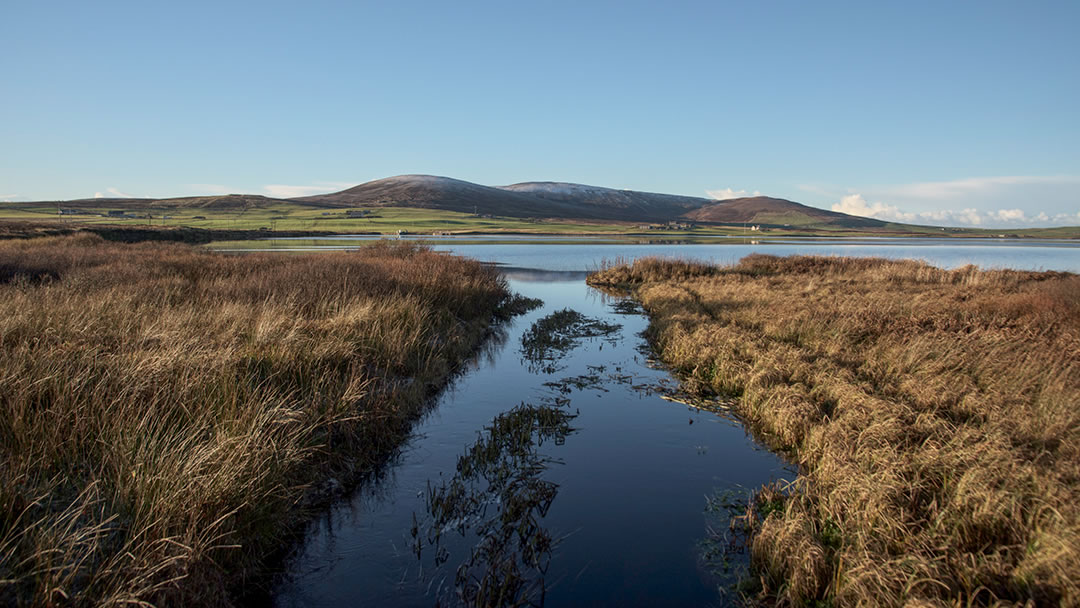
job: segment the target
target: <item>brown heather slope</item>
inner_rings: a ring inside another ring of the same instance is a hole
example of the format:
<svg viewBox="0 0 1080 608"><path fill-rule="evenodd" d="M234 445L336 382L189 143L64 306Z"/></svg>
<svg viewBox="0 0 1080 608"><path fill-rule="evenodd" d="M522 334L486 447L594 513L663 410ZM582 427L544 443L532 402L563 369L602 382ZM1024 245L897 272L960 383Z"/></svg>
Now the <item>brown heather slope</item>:
<svg viewBox="0 0 1080 608"><path fill-rule="evenodd" d="M873 229L889 226L885 222L828 211L777 198L755 197L719 201L705 198L617 189L561 182L527 182L505 186L491 187L446 177L426 175L400 175L369 182L337 192L285 199L249 194L236 194L155 199L109 198L9 203L10 208L56 207L78 209L141 211L172 209L202 209L224 211L270 208L280 209L290 205L321 209L398 207L429 209L502 217L576 220L590 222L640 223L693 222L723 224L751 223L819 228L854 228Z"/></svg>
<svg viewBox="0 0 1080 608"><path fill-rule="evenodd" d="M490 266L412 246L376 246L359 253L226 256L172 244L118 245L87 234L0 242L0 605L228 605L231 590L243 587L324 494L313 489L328 478L349 479L377 464L398 444L433 392L479 344L507 297L505 283Z"/></svg>
<svg viewBox="0 0 1080 608"><path fill-rule="evenodd" d="M590 284L631 288L651 315L650 340L693 390L735 397L738 412L752 430L799 461L802 474L791 488L764 488L751 506L752 564L758 586L755 599L765 605L806 606L823 599L835 606L980 606L993 605L1080 606L1080 322L1080 277L1071 274L980 270L970 266L948 272L909 260L751 256L730 267L651 259L592 274Z"/></svg>
<svg viewBox="0 0 1080 608"><path fill-rule="evenodd" d="M131 243L150 241L177 242L192 244L205 244L213 241L236 240L251 240L268 238L267 232L259 230L207 229L179 226L153 226L102 224L67 224L58 222L28 221L0 221L0 240L9 239L26 239L50 236L67 236L79 234L91 234L99 236L108 241ZM272 235L276 238L322 236L335 234L331 232L306 230L300 231L275 230Z"/></svg>
<svg viewBox="0 0 1080 608"><path fill-rule="evenodd" d="M545 200L528 194L508 191L445 177L422 175L403 175L368 182L340 192L292 199L298 202L328 206L347 207L410 207L514 217L557 217L598 219L597 215L581 210L574 206Z"/></svg>
<svg viewBox="0 0 1080 608"><path fill-rule="evenodd" d="M873 228L885 226L885 222L817 209L782 199L757 197L719 201L704 198L614 189L560 182L528 182L498 187L490 187L445 177L425 175L402 175L369 182L340 192L290 199L312 205L374 207L385 206L426 208L509 217L574 219L599 221L644 222L692 221L723 224L750 222L758 223Z"/></svg>
<svg viewBox="0 0 1080 608"><path fill-rule="evenodd" d="M414 207L506 217L547 218L633 222L660 222L678 219L681 214L707 203L709 199L623 190L553 182L530 182L498 187L491 187L445 177L426 175L401 175L369 182L340 192L290 199L314 205L372 207Z"/></svg>
<svg viewBox="0 0 1080 608"><path fill-rule="evenodd" d="M859 217L812 207L784 199L760 196L715 201L686 213L684 217L693 221L712 223L736 223L781 224L788 223L795 225L810 223L825 224L849 228L878 228L886 226L886 222L869 218Z"/></svg>
<svg viewBox="0 0 1080 608"><path fill-rule="evenodd" d="M591 210L592 213L599 213L610 219L621 219L625 221L638 221L661 222L677 220L688 211L710 203L711 199L704 198L607 188L560 182L525 182L502 187L498 189L528 194L544 199Z"/></svg>

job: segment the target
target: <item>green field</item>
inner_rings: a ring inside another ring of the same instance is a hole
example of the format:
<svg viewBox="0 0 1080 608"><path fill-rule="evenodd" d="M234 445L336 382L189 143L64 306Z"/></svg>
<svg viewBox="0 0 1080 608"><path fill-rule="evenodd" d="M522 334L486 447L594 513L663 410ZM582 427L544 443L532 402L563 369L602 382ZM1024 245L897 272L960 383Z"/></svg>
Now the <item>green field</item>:
<svg viewBox="0 0 1080 608"><path fill-rule="evenodd" d="M56 207L0 205L0 219L57 222L74 226L100 224L135 226L180 226L208 229L290 231L321 231L341 233L395 233L399 230L422 233L443 232L505 232L570 233L617 233L637 230L637 224L594 224L512 218L485 218L457 212L408 208L379 208L362 218L348 218L344 209L327 210L300 205L276 204L261 208L245 210L185 209L158 209L132 212L133 218L107 217L107 209L93 210L74 215L58 216Z"/></svg>
<svg viewBox="0 0 1080 608"><path fill-rule="evenodd" d="M529 219L506 217L482 217L471 214L440 210L394 207L368 209L369 215L358 218L347 217L348 210L319 208L301 204L279 203L248 209L167 208L125 209L132 217L107 216L110 208L82 208L78 214L59 216L55 205L36 203L0 203L0 220L23 221L75 228L94 225L180 227L219 230L309 231L347 234L395 234L401 231L419 234L448 233L463 234L532 233L536 234L601 235L637 234L673 236L680 238L721 235L758 236L896 236L1080 238L1080 227L1013 229L942 228L891 223L882 229L870 230L810 225L803 216L778 215L760 218L758 223L770 222L769 228L754 232L747 225L697 225L688 230L679 230L656 224L650 226L635 222L594 222L585 220Z"/></svg>

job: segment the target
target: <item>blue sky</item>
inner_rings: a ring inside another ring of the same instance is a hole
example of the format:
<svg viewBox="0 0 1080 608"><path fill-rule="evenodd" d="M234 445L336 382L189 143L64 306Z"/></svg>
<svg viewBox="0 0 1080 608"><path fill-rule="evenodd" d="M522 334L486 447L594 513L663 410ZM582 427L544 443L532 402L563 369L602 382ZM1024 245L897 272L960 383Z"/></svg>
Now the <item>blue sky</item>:
<svg viewBox="0 0 1080 608"><path fill-rule="evenodd" d="M430 173L494 185L533 180L571 181L612 187L719 197L759 192L826 208L922 223L999 225L1080 224L1080 2L535 2L252 2L36 2L7 0L0 9L0 200L29 200L113 195L170 196L234 191L297 196L403 173Z"/></svg>

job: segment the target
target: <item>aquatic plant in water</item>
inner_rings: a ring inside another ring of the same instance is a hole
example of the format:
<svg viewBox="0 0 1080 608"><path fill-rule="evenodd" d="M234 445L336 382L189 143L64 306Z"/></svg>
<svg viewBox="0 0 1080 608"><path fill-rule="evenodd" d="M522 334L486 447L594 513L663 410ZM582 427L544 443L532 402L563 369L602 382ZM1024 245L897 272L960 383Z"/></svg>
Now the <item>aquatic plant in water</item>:
<svg viewBox="0 0 1080 608"><path fill-rule="evenodd" d="M521 336L521 352L533 373L553 374L561 369L558 363L567 353L578 345L583 338L600 337L614 343L621 325L591 318L571 309L562 309L538 320Z"/></svg>
<svg viewBox="0 0 1080 608"><path fill-rule="evenodd" d="M715 490L713 496L705 496L706 534L699 544L701 565L706 572L719 579L718 588L722 593L734 587L737 582L746 577L749 571L749 534L752 527L748 518L753 500L752 494L745 490Z"/></svg>
<svg viewBox="0 0 1080 608"><path fill-rule="evenodd" d="M474 444L459 458L453 478L433 488L429 481L423 529L414 513L413 549L420 560L426 543L434 548L436 566L446 562L450 555L442 544L444 534L455 531L463 535L470 531L478 538L468 558L457 568L455 582L460 600L471 606L518 606L535 604L543 599L544 581L555 539L541 524L558 491L558 485L541 477L553 458L540 454L539 449L546 440L561 445L573 430L569 422L577 416L556 405L523 404L496 417Z"/></svg>
<svg viewBox="0 0 1080 608"><path fill-rule="evenodd" d="M731 266L706 266L654 259L590 275L588 284L631 287L651 315L648 339L692 393L731 398L732 409L758 436L799 462L801 475L789 487L762 489L753 505L759 515L750 544L754 577L761 585L753 600L764 605L901 605L1080 605L1080 408L1080 277L1067 273L937 268L912 260L799 256L779 257L754 254Z"/></svg>
<svg viewBox="0 0 1080 608"><path fill-rule="evenodd" d="M623 315L644 315L645 311L639 302L629 297L620 297L610 304L613 313Z"/></svg>
<svg viewBox="0 0 1080 608"><path fill-rule="evenodd" d="M512 298L495 267L405 243L365 247L364 253L223 255L167 243L120 244L83 234L68 237L0 240L0 606L61 605L196 605L232 603L229 593L250 590L291 537L290 532L332 494L324 489L358 477L386 461L429 405L432 388L443 387L488 335L502 303Z"/></svg>

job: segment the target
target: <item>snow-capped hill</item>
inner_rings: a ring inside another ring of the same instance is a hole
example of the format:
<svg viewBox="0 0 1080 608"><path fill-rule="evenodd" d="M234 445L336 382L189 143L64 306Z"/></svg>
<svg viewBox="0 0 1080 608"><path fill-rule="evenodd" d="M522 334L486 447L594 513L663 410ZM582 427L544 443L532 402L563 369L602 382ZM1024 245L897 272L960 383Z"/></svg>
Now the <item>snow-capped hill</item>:
<svg viewBox="0 0 1080 608"><path fill-rule="evenodd" d="M327 209L401 207L445 210L471 215L539 219L558 219L589 222L664 223L743 224L884 228L885 222L805 206L791 201L760 196L740 199L719 200L618 189L565 182L539 181L492 187L443 176L410 174L377 179L339 192L283 199L254 195L203 196L162 199L93 199L66 201L63 205L74 208L100 208L103 204L115 209L186 208L231 209L255 209L288 204Z"/></svg>
<svg viewBox="0 0 1080 608"><path fill-rule="evenodd" d="M617 192L622 192L622 190L574 183L541 181L539 182L527 182L514 184L506 186L495 186L500 189L521 192L537 193L541 192L564 195L580 195L599 194Z"/></svg>
<svg viewBox="0 0 1080 608"><path fill-rule="evenodd" d="M404 174L375 180L364 185L383 183L394 183L416 185L423 185L435 187L464 187L477 186L477 184L458 179L442 176L422 174Z"/></svg>
<svg viewBox="0 0 1080 608"><path fill-rule="evenodd" d="M572 207L528 194L504 190L447 177L428 175L399 175L368 182L340 192L292 199L307 203L341 207L348 206L388 207L394 206L427 208L479 214L518 217L594 217L579 212Z"/></svg>
<svg viewBox="0 0 1080 608"><path fill-rule="evenodd" d="M661 221L677 217L688 212L701 207L711 201L703 198L616 189L563 182L527 182L500 187L500 189L529 194L543 199L573 204L602 213L617 213L636 220Z"/></svg>
<svg viewBox="0 0 1080 608"><path fill-rule="evenodd" d="M446 177L427 175L400 175L369 182L340 192L292 199L306 203L336 206L406 206L439 209L486 215L539 218L544 217L626 221L666 221L698 208L711 201L707 199L640 192L561 182L529 182L500 187L491 187Z"/></svg>
<svg viewBox="0 0 1080 608"><path fill-rule="evenodd" d="M648 222L691 221L710 223L741 222L811 224L861 225L872 221L807 207L785 200L762 197L724 201L695 197L625 190L563 182L528 182L496 187L486 186L452 178L432 175L399 175L368 182L340 192L288 199L294 202L321 207L406 207L436 209L491 216L527 218L555 218L596 221Z"/></svg>

